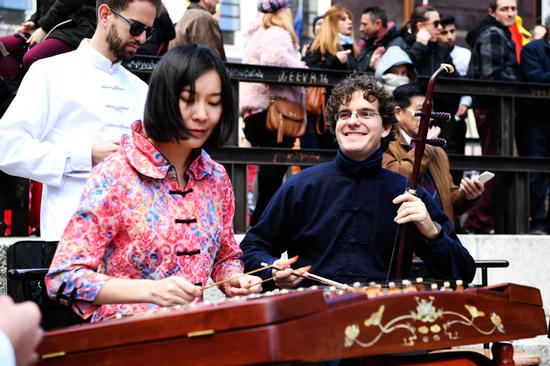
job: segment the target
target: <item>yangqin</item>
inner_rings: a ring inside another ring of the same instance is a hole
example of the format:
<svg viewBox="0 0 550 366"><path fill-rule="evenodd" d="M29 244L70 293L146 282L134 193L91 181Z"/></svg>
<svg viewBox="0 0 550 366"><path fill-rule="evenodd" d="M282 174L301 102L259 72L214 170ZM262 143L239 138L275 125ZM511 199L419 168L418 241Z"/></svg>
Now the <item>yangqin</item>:
<svg viewBox="0 0 550 366"><path fill-rule="evenodd" d="M38 350L41 366L70 365L248 365L279 363L303 363L343 358L364 357L427 351L462 345L496 342L526 338L548 333L540 292L535 288L514 284L504 284L481 288L453 289L448 287L416 291L409 283L401 290L382 289L374 296L360 287L349 291L311 288L259 295L217 303L204 303L175 307L94 324L81 325L47 332Z"/></svg>

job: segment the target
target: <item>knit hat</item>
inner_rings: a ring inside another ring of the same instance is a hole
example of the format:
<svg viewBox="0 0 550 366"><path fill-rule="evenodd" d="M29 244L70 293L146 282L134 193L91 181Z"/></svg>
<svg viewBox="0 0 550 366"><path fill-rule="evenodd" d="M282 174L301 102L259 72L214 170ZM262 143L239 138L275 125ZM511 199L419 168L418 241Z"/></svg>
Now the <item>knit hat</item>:
<svg viewBox="0 0 550 366"><path fill-rule="evenodd" d="M259 12L264 13L276 13L290 7L291 3L290 5L291 0L258 0L258 4L257 7Z"/></svg>

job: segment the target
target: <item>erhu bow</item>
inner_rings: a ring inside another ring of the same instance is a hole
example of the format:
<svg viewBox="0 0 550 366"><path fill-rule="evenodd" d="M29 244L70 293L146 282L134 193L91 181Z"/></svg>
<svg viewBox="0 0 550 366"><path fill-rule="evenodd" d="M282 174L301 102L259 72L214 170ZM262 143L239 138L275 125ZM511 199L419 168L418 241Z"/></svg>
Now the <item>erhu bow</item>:
<svg viewBox="0 0 550 366"><path fill-rule="evenodd" d="M427 135L432 119L447 121L451 118L450 114L438 112L432 113L433 95L435 84L440 75L445 72L450 73L454 73L454 67L449 64L442 64L431 77L428 84L426 96L420 113L414 115L421 115L418 134L415 140L415 151L412 175L410 178L410 185L406 191L416 196L417 185L419 178L420 166L426 143L430 143L437 146L444 145L445 141L442 139L433 139L433 141L427 140ZM396 262L394 269L395 279L401 279L406 243L407 231L407 225L401 225L401 230Z"/></svg>

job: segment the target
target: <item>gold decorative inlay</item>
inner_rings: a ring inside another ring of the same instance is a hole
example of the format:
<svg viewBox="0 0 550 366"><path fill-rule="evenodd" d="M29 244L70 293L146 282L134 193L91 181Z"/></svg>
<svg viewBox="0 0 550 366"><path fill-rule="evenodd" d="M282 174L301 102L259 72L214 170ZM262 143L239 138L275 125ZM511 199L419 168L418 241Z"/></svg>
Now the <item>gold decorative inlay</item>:
<svg viewBox="0 0 550 366"><path fill-rule="evenodd" d="M382 305L362 324L367 328L376 327L380 330L371 340L360 340L361 331L359 323L348 325L345 329L345 338L344 345L347 349L355 344L366 349L377 343L385 334L389 334L399 329L405 329L410 335L403 338L403 345L412 347L419 338L422 342L437 341L444 339L456 340L461 338L458 332L452 328L458 324L472 328L481 334L488 335L496 332L505 333L505 328L499 315L494 312L490 313L490 320L493 325L491 329L484 330L475 324L476 319L485 317L486 313L471 305L464 304L466 310L465 314L452 311L446 311L442 308L436 308L433 304L435 297L431 296L427 299L414 296L417 304L416 309L408 314L397 317L384 324L382 320L386 306ZM422 325L416 325L419 321Z"/></svg>

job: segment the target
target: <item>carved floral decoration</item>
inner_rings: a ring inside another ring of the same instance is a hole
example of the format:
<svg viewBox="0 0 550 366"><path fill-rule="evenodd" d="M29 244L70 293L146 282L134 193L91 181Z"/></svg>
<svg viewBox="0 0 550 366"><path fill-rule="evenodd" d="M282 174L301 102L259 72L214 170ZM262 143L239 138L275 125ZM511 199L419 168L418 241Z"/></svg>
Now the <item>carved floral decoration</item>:
<svg viewBox="0 0 550 366"><path fill-rule="evenodd" d="M363 325L368 328L377 327L380 331L374 338L367 340L360 340L361 329L359 324L353 324L346 327L344 344L347 349L355 344L361 347L366 348L373 346L386 334L390 334L398 329L405 329L410 335L403 338L403 346L413 346L418 339L425 343L431 341L439 341L443 338L453 340L460 339L458 332L453 327L458 324L473 328L481 334L488 335L496 332L505 333L505 328L499 315L493 312L489 316L493 325L491 329L484 330L475 324L476 319L486 317L485 312L478 309L474 306L465 304L466 314L436 308L433 304L435 299L432 295L428 299L415 296L417 304L416 309L408 314L397 317L384 324L383 319L385 306L381 305L376 312L372 313L369 318L365 320Z"/></svg>

